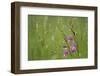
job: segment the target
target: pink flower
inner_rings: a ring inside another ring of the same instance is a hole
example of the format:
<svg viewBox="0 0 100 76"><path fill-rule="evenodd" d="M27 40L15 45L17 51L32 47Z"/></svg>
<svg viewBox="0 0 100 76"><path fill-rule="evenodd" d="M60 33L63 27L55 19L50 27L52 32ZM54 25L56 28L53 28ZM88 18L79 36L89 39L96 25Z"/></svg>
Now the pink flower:
<svg viewBox="0 0 100 76"><path fill-rule="evenodd" d="M71 46L70 50L71 50L72 53L75 53L77 50L76 46Z"/></svg>
<svg viewBox="0 0 100 76"><path fill-rule="evenodd" d="M64 56L67 56L69 54L67 50L64 50Z"/></svg>

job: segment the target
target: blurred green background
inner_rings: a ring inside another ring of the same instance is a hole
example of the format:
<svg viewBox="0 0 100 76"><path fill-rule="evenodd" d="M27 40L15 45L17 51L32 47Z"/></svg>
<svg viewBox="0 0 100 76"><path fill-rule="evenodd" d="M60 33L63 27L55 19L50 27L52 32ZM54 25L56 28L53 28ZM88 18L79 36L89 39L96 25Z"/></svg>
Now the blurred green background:
<svg viewBox="0 0 100 76"><path fill-rule="evenodd" d="M63 16L53 16L37 15L28 15L28 60L44 60L61 59L70 59L83 58L87 58L88 56L88 18L86 17L79 17ZM64 57L63 45L65 45L64 36L61 31L63 31L64 34L69 35L71 34L70 28L71 26L69 25L73 25L73 29L76 33L77 35L77 39L79 47L78 48L79 53L76 53L72 55L67 55L69 56Z"/></svg>

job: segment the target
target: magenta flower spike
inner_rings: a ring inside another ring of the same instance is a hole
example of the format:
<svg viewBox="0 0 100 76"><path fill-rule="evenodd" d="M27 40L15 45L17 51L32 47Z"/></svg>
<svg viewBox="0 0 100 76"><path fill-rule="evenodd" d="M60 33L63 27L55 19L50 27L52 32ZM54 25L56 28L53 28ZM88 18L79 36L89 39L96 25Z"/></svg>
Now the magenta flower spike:
<svg viewBox="0 0 100 76"><path fill-rule="evenodd" d="M71 55L77 52L77 45L74 39L74 36L72 35L68 35L67 37L67 34L64 38L65 42L66 40L67 42L65 46L63 46L64 50L64 57L68 56L68 54L72 54Z"/></svg>

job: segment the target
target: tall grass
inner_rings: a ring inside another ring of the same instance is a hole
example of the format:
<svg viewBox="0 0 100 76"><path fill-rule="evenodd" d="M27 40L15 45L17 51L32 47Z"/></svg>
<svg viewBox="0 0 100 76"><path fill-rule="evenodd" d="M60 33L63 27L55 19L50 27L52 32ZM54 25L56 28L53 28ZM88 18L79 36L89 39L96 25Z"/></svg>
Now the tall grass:
<svg viewBox="0 0 100 76"><path fill-rule="evenodd" d="M60 59L68 59L83 58L87 58L88 54L88 44L87 46L88 39L87 41L88 37L87 33L88 31L88 22L87 17L77 17L61 16L51 16L35 15L29 15L28 18L28 60L43 60ZM69 55L65 57L64 58L63 51L64 53L63 49L63 46L67 43L64 40L64 35L68 35L72 34L71 30L70 29L71 25L73 25L73 30L75 31L77 39L78 47L78 53L72 54L74 55Z"/></svg>

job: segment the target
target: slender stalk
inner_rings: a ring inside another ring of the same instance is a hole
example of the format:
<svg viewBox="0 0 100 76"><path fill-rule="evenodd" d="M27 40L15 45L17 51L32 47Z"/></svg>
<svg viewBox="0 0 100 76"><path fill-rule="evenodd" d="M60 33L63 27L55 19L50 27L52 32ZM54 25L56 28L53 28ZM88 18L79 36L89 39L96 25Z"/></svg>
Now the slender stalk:
<svg viewBox="0 0 100 76"><path fill-rule="evenodd" d="M79 56L79 49L78 48L79 48L77 40L78 40L76 36L75 31L73 29L73 24L71 20L71 28L70 29L74 36L74 39L77 44L77 50Z"/></svg>

